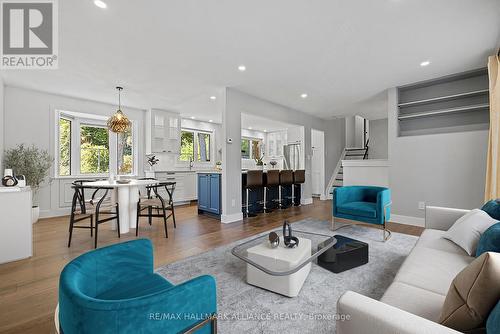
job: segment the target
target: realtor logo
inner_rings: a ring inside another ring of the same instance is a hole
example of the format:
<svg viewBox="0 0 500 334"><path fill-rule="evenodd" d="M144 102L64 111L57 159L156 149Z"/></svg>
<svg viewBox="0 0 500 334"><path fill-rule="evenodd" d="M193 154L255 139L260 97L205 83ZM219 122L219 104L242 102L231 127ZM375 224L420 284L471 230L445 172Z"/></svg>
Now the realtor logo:
<svg viewBox="0 0 500 334"><path fill-rule="evenodd" d="M57 28L57 5L56 0L36 0L32 1L12 0L2 0L1 5L2 31L1 35L2 39L1 44L1 62L0 67L4 69L56 69L58 64L57 58L58 46L57 39L58 35Z"/></svg>

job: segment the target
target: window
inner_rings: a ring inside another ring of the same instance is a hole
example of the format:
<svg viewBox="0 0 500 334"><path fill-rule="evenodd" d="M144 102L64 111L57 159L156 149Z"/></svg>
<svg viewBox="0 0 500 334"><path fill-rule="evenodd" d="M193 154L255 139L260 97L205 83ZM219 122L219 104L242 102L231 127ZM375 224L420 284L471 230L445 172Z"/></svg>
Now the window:
<svg viewBox="0 0 500 334"><path fill-rule="evenodd" d="M101 174L109 172L109 133L107 128L88 125L81 125L80 130L80 174Z"/></svg>
<svg viewBox="0 0 500 334"><path fill-rule="evenodd" d="M132 129L130 128L124 133L118 134L117 139L117 161L118 165L117 167L118 173L123 175L128 174L133 174L133 142Z"/></svg>
<svg viewBox="0 0 500 334"><path fill-rule="evenodd" d="M59 174L62 176L67 176L71 174L71 124L71 120L63 118L59 118Z"/></svg>
<svg viewBox="0 0 500 334"><path fill-rule="evenodd" d="M181 133L181 151L179 160L184 161L194 161L194 133L195 132L191 131L182 130Z"/></svg>
<svg viewBox="0 0 500 334"><path fill-rule="evenodd" d="M57 167L56 176L81 176L104 175L110 173L126 175L136 174L137 158L135 152L136 144L134 123L127 132L118 135L108 131L106 124L107 117L96 115L65 111L56 111L56 151Z"/></svg>
<svg viewBox="0 0 500 334"><path fill-rule="evenodd" d="M179 159L181 161L192 161L204 163L211 162L212 151L212 133L195 130L187 129L182 129L181 134L181 149Z"/></svg>
<svg viewBox="0 0 500 334"><path fill-rule="evenodd" d="M245 159L250 159L250 140L248 139L242 139L241 142L241 157Z"/></svg>
<svg viewBox="0 0 500 334"><path fill-rule="evenodd" d="M204 162L210 162L210 134L206 133L203 133L199 132L197 137L198 139L197 145L198 149L197 161Z"/></svg>
<svg viewBox="0 0 500 334"><path fill-rule="evenodd" d="M262 157L261 150L262 145L262 141L263 140L254 138L255 139L247 138L242 138L241 143L241 157L244 159L257 159Z"/></svg>

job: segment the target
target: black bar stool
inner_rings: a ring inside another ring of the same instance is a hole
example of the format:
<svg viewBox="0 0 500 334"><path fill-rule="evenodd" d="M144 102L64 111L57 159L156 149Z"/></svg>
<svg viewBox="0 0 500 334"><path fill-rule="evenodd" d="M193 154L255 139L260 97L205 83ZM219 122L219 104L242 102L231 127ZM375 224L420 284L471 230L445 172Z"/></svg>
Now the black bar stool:
<svg viewBox="0 0 500 334"><path fill-rule="evenodd" d="M293 173L293 186L292 190L293 204L296 206L300 206L301 202L301 186L305 181L305 170L295 170Z"/></svg>
<svg viewBox="0 0 500 334"><path fill-rule="evenodd" d="M258 189L263 188L263 170L247 170L247 176L245 188L246 192L246 205L245 203L247 217L254 217L257 215L250 212L250 206L254 206L258 202L256 201L252 204L249 203L249 198L250 192L256 192Z"/></svg>
<svg viewBox="0 0 500 334"><path fill-rule="evenodd" d="M276 207L275 204L277 201L279 204L279 197L277 193L279 192L278 188L280 183L280 174L279 170L268 170L266 174L266 179L264 191L264 212L270 212ZM268 204L271 203L271 206ZM271 198L271 200L268 199Z"/></svg>
<svg viewBox="0 0 500 334"><path fill-rule="evenodd" d="M284 170L280 171L280 208L287 208L291 205L292 199L293 172L292 170Z"/></svg>

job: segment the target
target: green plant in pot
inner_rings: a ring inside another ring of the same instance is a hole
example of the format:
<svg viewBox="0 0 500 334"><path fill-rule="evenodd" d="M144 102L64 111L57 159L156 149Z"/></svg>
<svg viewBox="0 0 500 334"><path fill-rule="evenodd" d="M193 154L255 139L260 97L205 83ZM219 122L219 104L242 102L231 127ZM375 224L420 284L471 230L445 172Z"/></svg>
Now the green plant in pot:
<svg viewBox="0 0 500 334"><path fill-rule="evenodd" d="M39 210L37 194L40 187L47 177L54 160L50 155L47 150L40 149L33 145L31 146L25 146L23 143L13 148L5 151L4 158L4 167L13 169L14 175L24 175L26 179L26 184L30 186L33 192L33 211L32 215L34 224L38 220L39 214Z"/></svg>
<svg viewBox="0 0 500 334"><path fill-rule="evenodd" d="M263 164L264 166L263 160L264 156L259 157L261 158L256 158L254 159L256 163L257 168L259 169L263 169Z"/></svg>

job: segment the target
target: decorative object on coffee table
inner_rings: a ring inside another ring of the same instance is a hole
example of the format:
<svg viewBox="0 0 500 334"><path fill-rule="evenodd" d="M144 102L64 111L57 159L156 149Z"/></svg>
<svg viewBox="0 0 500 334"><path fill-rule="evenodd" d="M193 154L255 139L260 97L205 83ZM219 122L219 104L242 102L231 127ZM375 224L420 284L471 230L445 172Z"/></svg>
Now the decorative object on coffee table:
<svg viewBox="0 0 500 334"><path fill-rule="evenodd" d="M270 235L264 234L260 236L249 240L233 248L231 253L247 263L247 283L268 290L290 297L294 297L298 295L310 271L312 261L336 243L335 238L328 235L302 231L295 231L295 238L300 241L295 248L288 248L285 244L282 237L277 247L273 248L269 245ZM324 242L323 247L319 249L318 245ZM278 235L277 231L273 231L274 234Z"/></svg>
<svg viewBox="0 0 500 334"><path fill-rule="evenodd" d="M368 263L368 244L363 242L340 235L335 235L334 237L337 241L335 245L329 247L329 249L318 257L318 265L326 269L335 273L339 273ZM329 246L328 240L317 246L321 248Z"/></svg>
<svg viewBox="0 0 500 334"><path fill-rule="evenodd" d="M279 246L280 240L280 239L277 233L275 232L270 232L269 235L269 241L271 248L277 248Z"/></svg>
<svg viewBox="0 0 500 334"><path fill-rule="evenodd" d="M298 246L299 244L299 240L298 238L293 236L292 231L291 224L287 221L285 221L283 225L283 238L285 246L285 247L290 248L294 248Z"/></svg>

